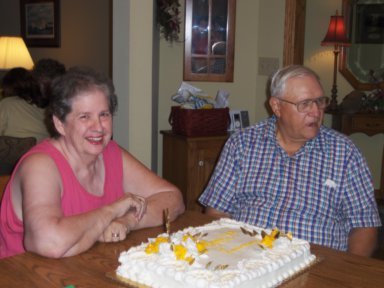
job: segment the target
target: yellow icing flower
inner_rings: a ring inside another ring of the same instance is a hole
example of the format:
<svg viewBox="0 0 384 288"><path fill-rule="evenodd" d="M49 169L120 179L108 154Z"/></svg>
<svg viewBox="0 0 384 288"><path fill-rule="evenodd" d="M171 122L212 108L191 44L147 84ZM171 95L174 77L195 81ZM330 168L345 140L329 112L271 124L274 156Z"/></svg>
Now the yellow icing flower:
<svg viewBox="0 0 384 288"><path fill-rule="evenodd" d="M192 265L194 263L195 259L192 257L190 256L186 258L185 261L187 261L189 265Z"/></svg>
<svg viewBox="0 0 384 288"><path fill-rule="evenodd" d="M186 260L187 248L182 245L178 244L179 245L173 245L173 250L177 260Z"/></svg>
<svg viewBox="0 0 384 288"><path fill-rule="evenodd" d="M280 233L278 229L273 229L270 234L266 234L261 241L261 243L264 247L265 246L269 248L272 248L275 240L279 234Z"/></svg>
<svg viewBox="0 0 384 288"><path fill-rule="evenodd" d="M160 236L156 238L155 241L155 242L159 244L164 243L165 243L169 242L169 238L167 237Z"/></svg>
<svg viewBox="0 0 384 288"><path fill-rule="evenodd" d="M184 235L183 236L182 241L185 242L189 239L193 239L191 240L195 241L194 237L188 233Z"/></svg>
<svg viewBox="0 0 384 288"><path fill-rule="evenodd" d="M201 254L202 254L206 252L207 250L206 245L206 241L200 241L196 243L196 247L200 255Z"/></svg>
<svg viewBox="0 0 384 288"><path fill-rule="evenodd" d="M145 251L147 254L151 254L158 253L159 251L159 246L158 244L154 242L155 243L150 243L146 246Z"/></svg>
<svg viewBox="0 0 384 288"><path fill-rule="evenodd" d="M157 237L154 242L150 243L146 246L145 251L148 254L154 254L159 252L159 246L162 242L163 243L169 242L169 238L167 237Z"/></svg>

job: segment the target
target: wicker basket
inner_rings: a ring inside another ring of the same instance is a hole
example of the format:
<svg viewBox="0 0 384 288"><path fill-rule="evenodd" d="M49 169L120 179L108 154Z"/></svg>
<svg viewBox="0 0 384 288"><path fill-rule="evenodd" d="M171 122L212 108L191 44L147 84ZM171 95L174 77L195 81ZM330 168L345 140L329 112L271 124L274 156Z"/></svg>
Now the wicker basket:
<svg viewBox="0 0 384 288"><path fill-rule="evenodd" d="M226 135L227 133L228 126L230 122L229 112L229 108L209 109L183 109L178 106L171 106L171 112L169 116L169 122L172 127L172 131L177 134L179 134L191 137L196 136L211 136Z"/></svg>

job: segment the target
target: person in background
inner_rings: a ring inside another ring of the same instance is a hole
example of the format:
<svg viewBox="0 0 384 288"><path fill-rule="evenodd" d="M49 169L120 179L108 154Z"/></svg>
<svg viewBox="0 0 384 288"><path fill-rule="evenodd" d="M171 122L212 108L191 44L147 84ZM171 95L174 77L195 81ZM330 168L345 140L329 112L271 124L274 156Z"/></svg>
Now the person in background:
<svg viewBox="0 0 384 288"><path fill-rule="evenodd" d="M66 71L65 65L58 61L54 59L44 58L37 61L34 66L32 72L34 76L40 84L41 92L44 98L49 102L50 85L53 79L64 74Z"/></svg>
<svg viewBox="0 0 384 288"><path fill-rule="evenodd" d="M34 137L38 142L50 135L44 122L45 114L45 109L47 105L47 101L42 96L38 83L30 71L24 68L18 67L10 70L5 74L2 80L3 97L0 101L0 135L22 138L30 137Z"/></svg>
<svg viewBox="0 0 384 288"><path fill-rule="evenodd" d="M35 64L33 68L32 73L37 80L40 86L41 93L46 102L49 103L50 97L50 86L52 81L57 77L63 75L66 71L65 65L58 61L54 59L48 58L39 59ZM52 123L48 117L45 117L45 125L47 128L50 135L54 134L55 129L52 125Z"/></svg>
<svg viewBox="0 0 384 288"><path fill-rule="evenodd" d="M295 237L305 239L312 243L318 244L364 256L370 256L376 247L377 237L377 227L381 225L374 194L371 174L361 153L349 138L338 132L322 125L325 110L330 100L325 96L318 75L313 71L303 66L294 65L280 68L271 79L269 103L274 115L268 119L231 136L225 145L217 165L208 185L199 200L206 208L206 213L218 217L229 217L262 227L271 228L276 227L285 232L292 232Z"/></svg>
<svg viewBox="0 0 384 288"><path fill-rule="evenodd" d="M0 232L0 258L30 251L43 256L57 258L75 255L87 250L96 242L115 242L124 240L131 230L163 224L163 211L168 209L171 221L184 211L184 206L181 193L176 187L152 172L129 153L112 140L112 118L117 106L117 100L112 83L104 76L90 69L74 67L53 81L49 110L56 132L54 136L36 145L22 157L15 168L5 191L1 205Z"/></svg>

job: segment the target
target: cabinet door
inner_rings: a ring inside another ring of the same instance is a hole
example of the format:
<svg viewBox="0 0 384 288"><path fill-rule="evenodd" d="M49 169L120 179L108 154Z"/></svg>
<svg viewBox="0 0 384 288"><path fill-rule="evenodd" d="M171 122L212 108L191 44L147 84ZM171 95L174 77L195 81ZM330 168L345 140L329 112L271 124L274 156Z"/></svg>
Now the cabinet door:
<svg viewBox="0 0 384 288"><path fill-rule="evenodd" d="M187 200L187 209L192 210L197 210L201 211L202 207L197 201L199 197L204 190L212 174L221 151L226 139L217 139L213 140L209 140L202 142L194 143L194 147L190 149L191 153L191 157L189 173L189 180Z"/></svg>
<svg viewBox="0 0 384 288"><path fill-rule="evenodd" d="M233 82L234 58L235 9L236 7L236 0L186 0L185 25L184 72L183 79L187 81Z"/></svg>
<svg viewBox="0 0 384 288"><path fill-rule="evenodd" d="M188 153L187 144L185 138L181 137L177 137L172 134L163 133L163 177L170 182L178 187L182 193L185 204L187 201L187 193L188 189L187 185L188 181L187 165Z"/></svg>

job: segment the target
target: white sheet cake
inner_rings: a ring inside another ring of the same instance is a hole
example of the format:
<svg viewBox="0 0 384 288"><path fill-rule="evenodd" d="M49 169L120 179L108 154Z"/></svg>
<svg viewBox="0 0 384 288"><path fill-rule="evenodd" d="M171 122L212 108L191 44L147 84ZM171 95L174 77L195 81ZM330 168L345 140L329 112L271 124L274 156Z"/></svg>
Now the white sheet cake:
<svg viewBox="0 0 384 288"><path fill-rule="evenodd" d="M170 235L165 233L158 236L158 237L122 253L119 258L120 265L116 272L117 277L121 280L139 287L168 288L175 287L191 288L258 287L273 287L312 264L316 257L311 254L309 243L274 229L263 229L228 219L222 219L199 227L191 227Z"/></svg>

